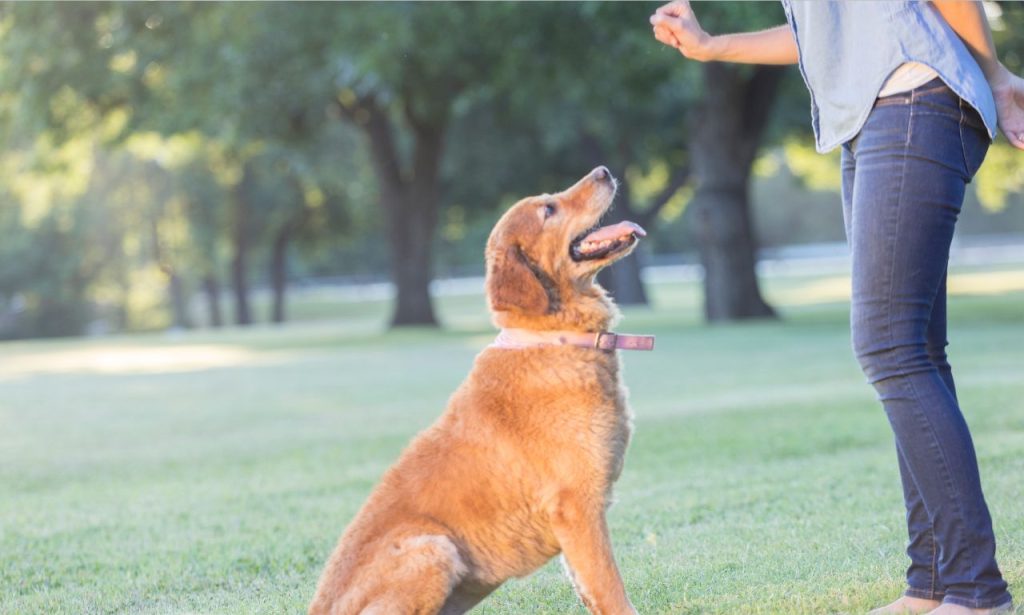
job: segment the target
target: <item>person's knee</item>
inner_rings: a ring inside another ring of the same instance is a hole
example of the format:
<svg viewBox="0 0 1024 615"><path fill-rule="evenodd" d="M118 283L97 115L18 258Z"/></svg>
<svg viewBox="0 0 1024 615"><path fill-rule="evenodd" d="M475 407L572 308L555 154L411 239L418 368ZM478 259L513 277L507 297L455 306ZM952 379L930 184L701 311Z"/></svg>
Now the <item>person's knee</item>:
<svg viewBox="0 0 1024 615"><path fill-rule="evenodd" d="M854 327L852 340L854 353L863 373L870 383L874 383L899 376L932 369L934 365L924 339L911 336L896 338L886 332L876 330Z"/></svg>
<svg viewBox="0 0 1024 615"><path fill-rule="evenodd" d="M944 369L948 370L950 368L946 351L948 343L944 340L940 341L929 340L926 346L926 353L931 363L937 367L940 371Z"/></svg>
<svg viewBox="0 0 1024 615"><path fill-rule="evenodd" d="M854 334L853 345L853 351L863 373L870 383L883 378L883 374L893 371L893 358L889 349L872 338L859 337Z"/></svg>

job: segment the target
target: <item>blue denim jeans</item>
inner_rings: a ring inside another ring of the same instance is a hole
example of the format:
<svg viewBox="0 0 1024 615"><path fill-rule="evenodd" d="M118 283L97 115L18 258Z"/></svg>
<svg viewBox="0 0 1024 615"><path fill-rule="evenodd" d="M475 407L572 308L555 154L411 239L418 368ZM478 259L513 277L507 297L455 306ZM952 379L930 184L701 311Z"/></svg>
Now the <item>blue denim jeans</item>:
<svg viewBox="0 0 1024 615"><path fill-rule="evenodd" d="M852 253L852 342L860 365L881 400L894 433L905 501L909 534L907 596L939 600L974 608L990 608L1011 599L995 559L995 542L990 515L982 491L973 442L958 403L953 377L946 353L946 276L950 244L967 186L984 158L990 143L978 113L937 79L912 91L878 99L861 132L842 147L843 216Z"/></svg>

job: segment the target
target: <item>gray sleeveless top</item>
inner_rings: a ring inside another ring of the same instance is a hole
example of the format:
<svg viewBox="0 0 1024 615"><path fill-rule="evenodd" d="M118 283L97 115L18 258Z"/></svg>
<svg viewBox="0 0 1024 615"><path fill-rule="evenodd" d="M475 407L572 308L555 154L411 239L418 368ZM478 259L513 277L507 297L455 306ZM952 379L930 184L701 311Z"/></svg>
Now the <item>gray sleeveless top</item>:
<svg viewBox="0 0 1024 615"><path fill-rule="evenodd" d="M854 0L781 0L798 45L800 69L811 95L812 121L818 151L824 153L856 136L866 120L880 89L890 74L905 62L916 61L930 66L953 91L980 113L991 138L995 138L997 123L996 110L991 90L980 68L964 44L931 3L911 0L876 1Z"/></svg>

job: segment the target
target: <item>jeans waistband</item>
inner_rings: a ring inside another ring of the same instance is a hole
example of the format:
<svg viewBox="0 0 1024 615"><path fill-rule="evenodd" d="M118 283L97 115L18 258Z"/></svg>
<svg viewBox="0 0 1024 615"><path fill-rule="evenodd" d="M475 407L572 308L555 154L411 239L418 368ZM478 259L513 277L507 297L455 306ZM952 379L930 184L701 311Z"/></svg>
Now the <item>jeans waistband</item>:
<svg viewBox="0 0 1024 615"><path fill-rule="evenodd" d="M933 108L946 108L950 115L959 116L960 121L964 124L980 130L985 130L984 122L976 109L970 103L960 98L941 78L937 77L911 90L876 99L873 108L884 107L894 105L906 105L917 104L926 105Z"/></svg>

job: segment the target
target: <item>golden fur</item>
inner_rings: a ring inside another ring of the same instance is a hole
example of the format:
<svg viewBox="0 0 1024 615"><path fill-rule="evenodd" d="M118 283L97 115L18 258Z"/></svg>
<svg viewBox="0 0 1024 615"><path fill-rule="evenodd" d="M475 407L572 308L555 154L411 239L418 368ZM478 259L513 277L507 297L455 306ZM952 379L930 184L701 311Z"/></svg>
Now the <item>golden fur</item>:
<svg viewBox="0 0 1024 615"><path fill-rule="evenodd" d="M311 615L392 615L466 612L509 578L527 575L561 552L578 595L592 613L615 614L633 613L612 554L605 518L612 484L620 474L632 424L616 353L572 346L538 346L523 349L487 348L478 355L470 373L435 424L416 437L386 474L349 526L328 561L309 609ZM612 302L593 279L598 270L628 253L633 246L601 259L577 262L569 257L569 243L596 223L614 198L615 182L602 166L562 193L523 199L499 220L488 241L486 288L495 323L500 327L597 332L608 329L619 316Z"/></svg>

